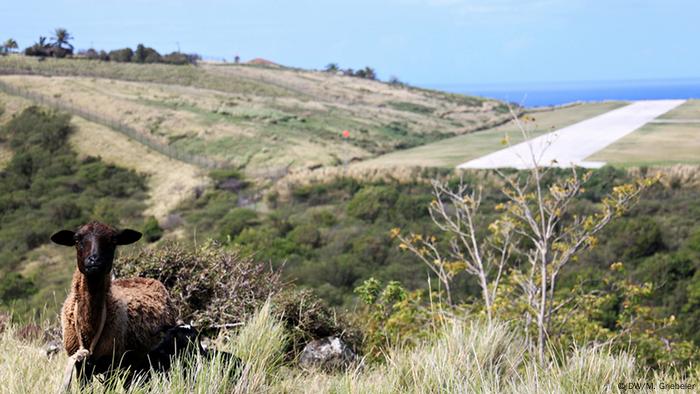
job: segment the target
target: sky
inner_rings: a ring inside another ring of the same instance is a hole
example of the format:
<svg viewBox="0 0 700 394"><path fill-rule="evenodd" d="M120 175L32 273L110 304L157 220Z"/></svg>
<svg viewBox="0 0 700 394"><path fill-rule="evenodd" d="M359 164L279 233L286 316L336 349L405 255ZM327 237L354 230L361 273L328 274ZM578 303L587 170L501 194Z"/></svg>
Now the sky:
<svg viewBox="0 0 700 394"><path fill-rule="evenodd" d="M374 0L315 1L307 0L186 0L81 0L23 1L1 0L0 5L0 40L13 37L22 48L33 44L40 35L51 36L54 28L63 26L73 35L75 48L113 49L143 43L162 52L178 50L198 53L207 58L232 60L236 54L244 60L261 57L289 66L318 69L333 61L344 68L374 67L382 80L393 76L415 85L434 86L454 84L472 85L546 83L552 82L700 78L700 1L694 0Z"/></svg>

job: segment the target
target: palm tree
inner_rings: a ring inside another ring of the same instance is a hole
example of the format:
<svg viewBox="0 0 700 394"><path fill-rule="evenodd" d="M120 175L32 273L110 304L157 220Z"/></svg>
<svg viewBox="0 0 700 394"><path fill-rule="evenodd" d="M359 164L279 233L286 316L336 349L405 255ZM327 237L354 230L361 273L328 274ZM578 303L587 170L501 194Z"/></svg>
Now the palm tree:
<svg viewBox="0 0 700 394"><path fill-rule="evenodd" d="M3 45L3 49L5 53L11 52L11 50L19 48L17 43L14 39L10 38L6 40Z"/></svg>
<svg viewBox="0 0 700 394"><path fill-rule="evenodd" d="M54 46L59 48L64 49L64 45L69 49L69 53L73 51L73 46L68 42L73 39L69 32L64 28L56 28L54 34L53 41L54 39Z"/></svg>

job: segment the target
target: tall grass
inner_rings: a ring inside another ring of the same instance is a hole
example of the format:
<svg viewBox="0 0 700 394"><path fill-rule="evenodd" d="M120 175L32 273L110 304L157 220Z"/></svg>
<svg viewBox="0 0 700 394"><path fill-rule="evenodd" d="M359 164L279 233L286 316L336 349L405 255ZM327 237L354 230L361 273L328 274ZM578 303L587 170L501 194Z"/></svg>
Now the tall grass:
<svg viewBox="0 0 700 394"><path fill-rule="evenodd" d="M524 342L507 323L451 321L438 330L436 338L411 349L395 349L389 352L385 363L366 366L361 363L345 372L330 374L317 371L304 371L285 363L283 351L286 338L283 326L270 312L270 307L267 303L239 332L216 339L223 349L234 352L242 359L244 367L237 371L220 358L208 360L197 357L177 362L168 374L152 374L149 380L135 383L128 389L123 388L123 376L102 383L94 382L83 392L132 393L222 393L273 392L306 393L322 392L339 393L593 393L624 392L618 384L653 382L655 389L649 386L639 391L652 392L673 392L659 388L661 383L682 383L681 375L673 372L649 372L639 367L630 354L615 354L604 348L579 348L558 356L546 367L539 366L526 350ZM66 355L48 360L38 345L19 341L15 336L15 328L11 327L0 338L0 393L42 393L54 391L60 382ZM698 382L695 374L685 379ZM79 389L73 384L73 393Z"/></svg>

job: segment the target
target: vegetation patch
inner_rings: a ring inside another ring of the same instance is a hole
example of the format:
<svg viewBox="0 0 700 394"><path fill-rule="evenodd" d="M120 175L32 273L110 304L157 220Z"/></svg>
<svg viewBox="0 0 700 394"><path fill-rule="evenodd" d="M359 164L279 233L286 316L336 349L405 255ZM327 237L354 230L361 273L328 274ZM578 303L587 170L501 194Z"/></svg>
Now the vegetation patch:
<svg viewBox="0 0 700 394"><path fill-rule="evenodd" d="M19 264L29 251L47 242L52 232L60 228L74 228L91 219L97 219L117 225L140 224L146 191L146 178L134 172L108 164L94 157L79 159L67 142L72 130L69 116L35 107L29 107L6 124L0 134L14 153L6 167L0 173L0 220L3 224L0 228L0 271L2 278L0 286L9 288L1 302L6 305L16 299L18 294L27 295L17 286L26 287L31 293L33 278L23 278L9 274L17 269Z"/></svg>
<svg viewBox="0 0 700 394"><path fill-rule="evenodd" d="M387 103L388 106L397 110L402 111L411 112L421 114L429 114L434 113L435 109L420 104L409 102L396 102L392 101Z"/></svg>
<svg viewBox="0 0 700 394"><path fill-rule="evenodd" d="M263 264L256 263L253 259L234 252L227 252L215 244L209 243L197 248L187 248L174 244L166 244L154 249L144 249L135 254L121 258L115 264L115 276L120 277L130 277L134 276L154 278L162 282L169 290L174 299L179 318L203 328L211 328L245 321L256 311L274 294L282 288L279 273L270 270Z"/></svg>

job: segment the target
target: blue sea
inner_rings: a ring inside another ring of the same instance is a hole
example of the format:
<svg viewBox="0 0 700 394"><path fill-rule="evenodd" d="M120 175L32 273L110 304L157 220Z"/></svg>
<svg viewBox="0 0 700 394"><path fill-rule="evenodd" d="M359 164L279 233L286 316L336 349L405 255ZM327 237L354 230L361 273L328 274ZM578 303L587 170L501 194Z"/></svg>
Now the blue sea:
<svg viewBox="0 0 700 394"><path fill-rule="evenodd" d="M630 100L657 99L679 99L700 98L700 78L695 79L670 79L614 81L578 82L511 84L477 85L459 84L430 85L431 88L457 93L493 98L519 104L526 107L535 107L559 105L581 101Z"/></svg>

